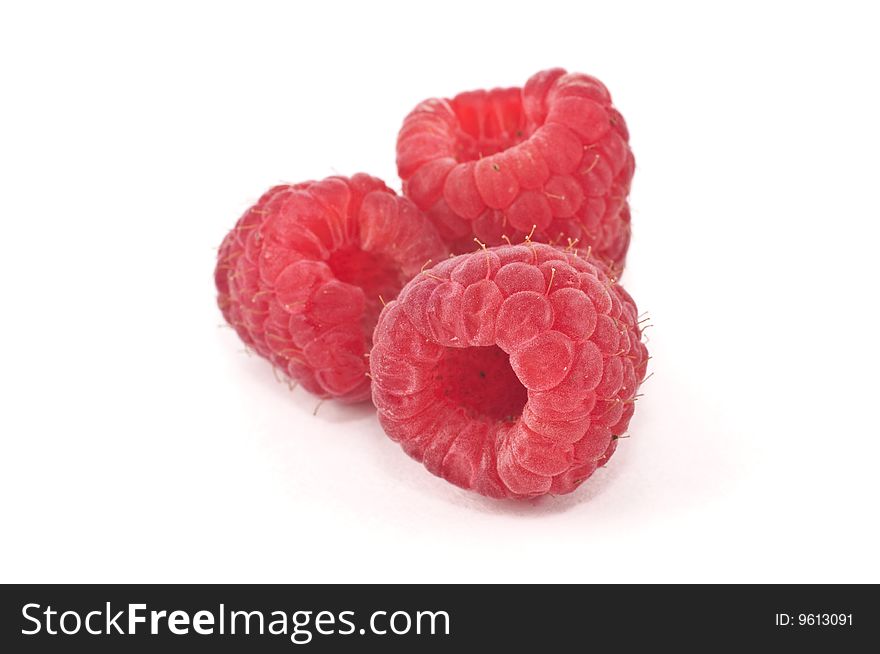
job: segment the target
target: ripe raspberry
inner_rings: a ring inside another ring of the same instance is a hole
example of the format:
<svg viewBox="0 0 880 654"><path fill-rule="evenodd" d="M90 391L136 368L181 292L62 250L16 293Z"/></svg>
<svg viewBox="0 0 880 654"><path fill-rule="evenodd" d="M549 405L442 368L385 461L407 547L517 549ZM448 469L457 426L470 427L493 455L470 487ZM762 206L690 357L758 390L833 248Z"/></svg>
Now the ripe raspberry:
<svg viewBox="0 0 880 654"><path fill-rule="evenodd" d="M523 87L461 93L451 100L433 99L422 102L406 118L397 139L397 164L405 195L428 214L456 254L471 250L473 234L489 245L503 244L505 237L519 241L535 227L534 240L552 243L578 239L580 247L592 246L593 255L622 271L630 238L630 215L627 199L634 170L634 159L628 143L628 131L622 116L612 105L609 92L600 81L587 75L554 69L535 74Z"/></svg>
<svg viewBox="0 0 880 654"><path fill-rule="evenodd" d="M384 300L392 300L403 285L432 257L443 256L445 251L436 230L411 202L394 194L381 180L359 173L351 178L331 177L321 181L277 186L266 192L252 208L248 209L221 244L215 275L219 305L227 322L234 327L241 339L283 372L320 397L356 402L370 398L366 356L371 346L371 335Z"/></svg>
<svg viewBox="0 0 880 654"><path fill-rule="evenodd" d="M601 263L549 245L528 243L516 246L502 246L448 259L412 280L382 312L376 328L370 359L374 401L386 433L432 472L461 487L496 498L570 493L610 458L633 413L637 390L646 373L647 359L634 302Z"/></svg>

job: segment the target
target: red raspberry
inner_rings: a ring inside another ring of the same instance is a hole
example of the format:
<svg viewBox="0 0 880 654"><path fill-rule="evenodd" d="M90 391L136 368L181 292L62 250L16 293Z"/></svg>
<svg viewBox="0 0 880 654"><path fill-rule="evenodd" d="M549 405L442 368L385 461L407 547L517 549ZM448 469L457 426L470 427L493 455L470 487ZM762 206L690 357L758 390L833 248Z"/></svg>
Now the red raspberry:
<svg viewBox="0 0 880 654"><path fill-rule="evenodd" d="M242 217L221 244L215 276L220 308L241 339L275 366L319 397L355 402L370 398L366 355L371 345L371 335L384 300L392 300L403 285L433 257L443 256L445 251L436 230L410 201L396 195L378 179L360 173L351 178L331 177L322 181L277 186L269 190Z"/></svg>
<svg viewBox="0 0 880 654"><path fill-rule="evenodd" d="M451 100L433 99L422 102L406 118L397 140L397 164L405 195L429 215L456 254L471 250L473 234L489 245L502 244L507 239L520 240L535 228L533 239L549 243L579 240L579 247L591 246L593 254L621 271L630 239L630 215L627 199L634 170L634 159L628 143L628 132L622 116L612 105L609 92L600 81L587 75L552 69L535 74L523 87L461 93Z"/></svg>
<svg viewBox="0 0 880 654"><path fill-rule="evenodd" d="M432 472L461 487L496 498L570 493L610 458L633 413L637 390L645 375L648 355L642 342L635 303L601 263L549 245L528 243L517 246L502 246L448 259L413 279L383 311L377 324L370 359L374 401L386 433Z"/></svg>

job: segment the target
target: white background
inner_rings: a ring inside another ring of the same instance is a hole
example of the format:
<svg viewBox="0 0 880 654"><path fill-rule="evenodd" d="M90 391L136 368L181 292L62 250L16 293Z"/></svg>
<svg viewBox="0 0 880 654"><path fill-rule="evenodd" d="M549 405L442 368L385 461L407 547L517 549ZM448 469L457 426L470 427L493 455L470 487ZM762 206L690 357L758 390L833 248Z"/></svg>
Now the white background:
<svg viewBox="0 0 880 654"><path fill-rule="evenodd" d="M863 3L739 3L724 11L707 3L445 2L439 3L106 3L20 3L0 9L0 186L2 310L0 508L0 581L309 581L880 582L877 299L878 173L877 22ZM610 464L574 495L520 503L483 500L433 477L384 436L371 410L324 404L275 382L269 365L246 354L216 309L212 275L216 247L242 211L273 183L368 171L397 186L393 147L400 121L420 99L481 87L522 84L535 71L554 66L595 74L607 84L629 124L638 166L633 189L634 237L624 283L655 324L649 331L654 376L646 383L630 432Z"/></svg>

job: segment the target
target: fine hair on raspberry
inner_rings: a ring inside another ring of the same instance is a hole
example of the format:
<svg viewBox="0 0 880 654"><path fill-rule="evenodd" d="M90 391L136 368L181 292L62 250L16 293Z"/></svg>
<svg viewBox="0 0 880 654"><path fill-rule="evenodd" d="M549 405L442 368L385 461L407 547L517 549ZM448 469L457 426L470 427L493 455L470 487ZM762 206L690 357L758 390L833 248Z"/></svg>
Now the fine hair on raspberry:
<svg viewBox="0 0 880 654"><path fill-rule="evenodd" d="M370 399L367 355L370 349L372 333L384 302L393 299L403 285L431 259L444 256L445 249L434 227L408 199L398 196L380 180L362 173L349 178L337 177L271 188L242 216L220 246L215 274L220 310L245 344L269 361L285 375L319 397L355 402Z"/></svg>
<svg viewBox="0 0 880 654"><path fill-rule="evenodd" d="M397 164L405 195L429 215L455 254L471 251L473 235L489 245L520 241L531 232L535 241L564 244L576 242L619 272L623 268L630 239L630 213L627 199L635 165L625 121L613 105L607 88L595 77L554 68L533 75L523 87L464 92L451 99L429 99L419 104L405 119L397 140Z"/></svg>
<svg viewBox="0 0 880 654"><path fill-rule="evenodd" d="M587 252L530 242L484 249L447 259L416 276L383 311L376 327L370 359L373 398L384 431L430 471L459 486L493 498L520 498L571 492L609 459L633 414L638 388L645 376L648 357L641 335L636 304L603 264Z"/></svg>

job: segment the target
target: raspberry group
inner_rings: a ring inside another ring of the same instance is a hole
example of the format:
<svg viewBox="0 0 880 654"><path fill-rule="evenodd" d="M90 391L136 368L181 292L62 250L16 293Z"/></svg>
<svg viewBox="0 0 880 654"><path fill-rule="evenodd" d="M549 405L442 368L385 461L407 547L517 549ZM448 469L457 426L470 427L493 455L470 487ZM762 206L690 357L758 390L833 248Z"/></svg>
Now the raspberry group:
<svg viewBox="0 0 880 654"><path fill-rule="evenodd" d="M529 233L534 240L565 245L571 241L592 249L594 256L620 271L623 267L630 239L630 213L627 199L634 170L634 159L628 143L629 135L623 116L613 107L609 92L599 79L586 75L553 68L532 76L523 87L464 92L451 99L429 99L419 104L406 118L397 140L397 163L405 194L430 217L456 254L471 251L473 235L490 245L521 241Z"/></svg>
<svg viewBox="0 0 880 654"><path fill-rule="evenodd" d="M574 251L528 242L517 246L500 246L448 259L413 279L384 310L377 326L370 358L374 402L382 424L389 436L432 472L457 485L495 498L517 498L571 492L610 458L633 413L636 392L646 373L647 357L633 300L615 281L604 264Z"/></svg>
<svg viewBox="0 0 880 654"><path fill-rule="evenodd" d="M394 298L402 286L431 258L441 256L445 250L434 228L409 200L397 196L382 181L361 173L350 178L332 177L319 181L273 187L246 211L221 244L215 274L219 305L225 318L245 344L270 361L279 370L317 396L353 402L369 399L370 391L366 357L370 349L372 332L383 302Z"/></svg>
<svg viewBox="0 0 880 654"><path fill-rule="evenodd" d="M220 310L243 342L284 375L318 397L349 403L372 400L385 433L432 473L460 487L493 498L519 499L571 493L610 459L629 426L649 359L635 302L619 283L631 236L628 196L635 166L627 127L604 84L592 76L552 68L532 76L522 88L496 88L423 101L406 117L397 139L397 164L404 194L399 195L378 179L365 174L274 186L243 214L221 244L214 273Z"/></svg>

